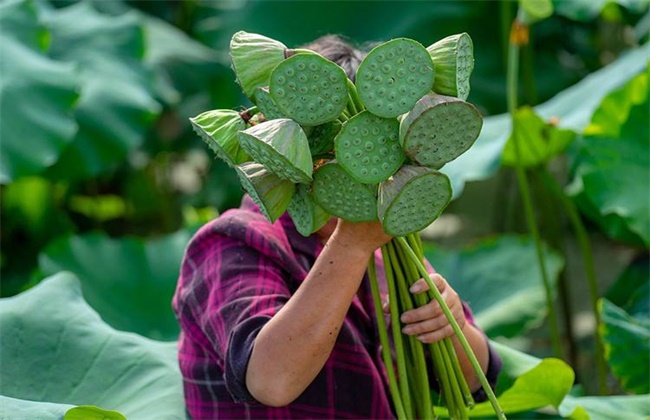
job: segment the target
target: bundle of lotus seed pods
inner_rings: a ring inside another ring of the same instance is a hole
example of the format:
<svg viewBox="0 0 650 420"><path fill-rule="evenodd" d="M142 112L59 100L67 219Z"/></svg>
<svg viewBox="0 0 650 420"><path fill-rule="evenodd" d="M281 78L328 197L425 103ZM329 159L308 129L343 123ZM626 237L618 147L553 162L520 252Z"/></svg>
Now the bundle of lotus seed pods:
<svg viewBox="0 0 650 420"><path fill-rule="evenodd" d="M411 257L423 262L418 233L434 221L448 204L452 196L450 181L439 169L469 149L480 133L483 119L474 106L465 101L470 91L469 80L474 64L472 40L466 33L449 36L427 47L409 38L394 39L378 45L368 52L357 70L355 84L350 81L341 67L310 50L287 48L282 42L260 35L241 31L233 35L230 46L233 69L244 93L254 106L242 112L231 110L210 110L190 119L194 129L218 156L236 171L243 187L272 223L287 210L299 232L307 236L318 230L333 216L355 222L379 220L386 233L397 238L381 249L390 271L385 272L389 282L398 282L398 277L410 283L428 274ZM394 331L399 378L392 378L393 369L387 337L381 339L397 414L402 418L433 416L428 379L422 376L422 359L414 360L412 355L424 352L403 348L416 345ZM472 401L449 339L430 348L444 403L454 417L466 417L464 409ZM425 301L404 301L404 296L394 295L391 301L403 303L390 309L393 315ZM430 297L445 306L436 290L429 290ZM375 289L378 318L382 318L378 293ZM430 289L436 288L428 278Z"/></svg>

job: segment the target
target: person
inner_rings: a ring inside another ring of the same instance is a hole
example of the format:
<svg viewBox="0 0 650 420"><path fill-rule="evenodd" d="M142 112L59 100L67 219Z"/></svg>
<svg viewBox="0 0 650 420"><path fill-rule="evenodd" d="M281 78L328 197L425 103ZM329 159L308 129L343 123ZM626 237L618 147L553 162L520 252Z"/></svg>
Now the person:
<svg viewBox="0 0 650 420"><path fill-rule="evenodd" d="M376 318L366 269L372 256L381 265L380 247L391 239L377 222L354 223L334 218L309 238L299 234L287 212L272 225L246 194L239 208L231 209L201 228L191 240L185 252L173 305L181 330L178 355L188 415L194 419L239 418L353 418L382 419L395 417L381 356ZM441 275L434 274L433 279L472 347L490 383L494 386L501 364L499 357L490 347L485 335L474 323L470 309ZM404 334L416 335L421 342L430 343L453 335L453 330L436 301L401 314ZM364 54L339 37L330 35L320 38L306 46L340 65L352 80ZM462 369L477 400L485 399L478 380L462 349L454 339ZM421 293L428 289L422 279L413 284L410 292ZM385 280L381 278L382 292L386 290Z"/></svg>

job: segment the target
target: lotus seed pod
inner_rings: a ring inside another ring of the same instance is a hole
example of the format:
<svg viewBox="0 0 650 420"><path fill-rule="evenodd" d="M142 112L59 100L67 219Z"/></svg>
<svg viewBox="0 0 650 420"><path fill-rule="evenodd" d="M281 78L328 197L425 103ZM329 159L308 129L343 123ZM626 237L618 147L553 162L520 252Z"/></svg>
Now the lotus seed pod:
<svg viewBox="0 0 650 420"><path fill-rule="evenodd" d="M440 168L446 163L455 159L471 147L480 134L483 120L477 109L471 104L457 98L431 93L422 98L402 120L400 124L400 141L407 156L416 164L433 168Z"/></svg>
<svg viewBox="0 0 650 420"><path fill-rule="evenodd" d="M399 142L399 124L396 118L382 118L368 111L363 111L346 121L335 140L335 153L337 161L356 181L368 184L375 184L387 179L398 170L406 157Z"/></svg>
<svg viewBox="0 0 650 420"><path fill-rule="evenodd" d="M326 157L332 157L334 149L334 139L340 131L342 126L341 121L335 120L327 123L312 127L307 127L311 129L307 135L311 153L313 158Z"/></svg>
<svg viewBox="0 0 650 420"><path fill-rule="evenodd" d="M286 211L290 203L295 192L295 185L290 181L282 179L270 172L261 164L254 162L248 162L234 167L241 184L245 190L259 207L265 217L273 223Z"/></svg>
<svg viewBox="0 0 650 420"><path fill-rule="evenodd" d="M462 33L449 36L426 48L432 59L436 69L433 90L438 93L445 95L457 97L465 101L470 93L470 77L474 67L473 46L471 37L466 33Z"/></svg>
<svg viewBox="0 0 650 420"><path fill-rule="evenodd" d="M317 202L329 213L340 218L353 222L372 221L377 219L377 202L375 192L372 187L355 181L336 161L332 161L318 168L314 174L313 195Z"/></svg>
<svg viewBox="0 0 650 420"><path fill-rule="evenodd" d="M299 233L306 237L322 228L332 216L323 209L313 198L308 188L305 184L297 184L296 191L287 209Z"/></svg>
<svg viewBox="0 0 650 420"><path fill-rule="evenodd" d="M248 98L253 98L256 88L268 86L271 72L277 65L285 59L285 52L288 48L282 43L262 35L240 31L232 36L230 44L230 54L234 71L239 84Z"/></svg>
<svg viewBox="0 0 650 420"><path fill-rule="evenodd" d="M439 216L450 201L452 196L451 184L447 176L437 171L427 168L408 165L404 165L392 178L379 184L378 215L385 232L393 236L404 236L420 231L429 225Z"/></svg>
<svg viewBox="0 0 650 420"><path fill-rule="evenodd" d="M271 96L269 92L268 87L262 87L255 89L254 97L254 101L266 120L269 120L282 118L286 118L286 115L280 110L275 102Z"/></svg>
<svg viewBox="0 0 650 420"><path fill-rule="evenodd" d="M271 75L269 89L271 95L281 111L290 118L302 125L315 126L337 119L346 107L348 99L347 82L347 77L343 69L334 63L315 53L299 53L285 60L274 69Z"/></svg>
<svg viewBox="0 0 650 420"><path fill-rule="evenodd" d="M355 84L361 101L369 111L381 117L392 118L409 111L420 98L431 90L434 78L434 65L426 48L416 41L405 38L397 38L384 43L371 50L363 60L357 71Z"/></svg>
<svg viewBox="0 0 650 420"><path fill-rule="evenodd" d="M246 129L246 124L239 112L232 110L223 110L219 109L204 112L190 119L191 124L194 130L219 158L223 160L230 166L250 161L251 157L240 147L238 140L238 131Z"/></svg>
<svg viewBox="0 0 650 420"><path fill-rule="evenodd" d="M263 165L272 173L283 179L286 179L295 183L310 183L312 178L313 166L307 137L299 125L290 119L276 119L261 123L239 132L239 141L242 148L257 162Z"/></svg>

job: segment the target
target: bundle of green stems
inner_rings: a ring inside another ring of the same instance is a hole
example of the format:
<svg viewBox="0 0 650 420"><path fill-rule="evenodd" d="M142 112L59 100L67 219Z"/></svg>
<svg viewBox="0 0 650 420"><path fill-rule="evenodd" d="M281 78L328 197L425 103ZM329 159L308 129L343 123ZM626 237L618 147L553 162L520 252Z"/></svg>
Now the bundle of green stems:
<svg viewBox="0 0 650 420"><path fill-rule="evenodd" d="M420 236L416 233L403 237L396 237L381 248L388 291L390 326L395 352L395 363L393 360L388 332L384 319L374 257L370 260L369 273L373 297L377 318L382 355L388 378L390 390L398 419L435 418L432 389L438 388L438 394L448 411L448 415L454 419L468 419L468 410L474 403L472 395L460 366L451 337L429 344L422 343L414 336L409 336L402 333L399 317L401 313L426 304L433 298L440 304L456 335L474 368L499 418L503 418L502 412L479 364L461 330L432 280L425 266ZM410 286L423 277L429 287L427 293L413 294L409 292ZM431 360L435 378L430 378L426 360ZM437 387L433 385L437 380Z"/></svg>

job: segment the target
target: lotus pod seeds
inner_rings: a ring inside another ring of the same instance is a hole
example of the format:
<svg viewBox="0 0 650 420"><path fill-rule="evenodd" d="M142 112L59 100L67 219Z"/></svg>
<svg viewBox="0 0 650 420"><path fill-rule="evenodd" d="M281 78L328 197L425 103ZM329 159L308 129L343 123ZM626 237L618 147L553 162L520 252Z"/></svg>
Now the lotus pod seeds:
<svg viewBox="0 0 650 420"><path fill-rule="evenodd" d="M237 80L245 94L249 98L253 98L256 88L268 86L271 73L274 68L285 59L285 52L287 48L283 43L262 35L243 31L239 31L232 36L230 44L230 53L233 69L236 75Z"/></svg>
<svg viewBox="0 0 650 420"><path fill-rule="evenodd" d="M434 66L430 56L425 47L416 41L405 38L397 38L379 45L369 52L360 65L356 75L356 86L360 99L368 110L381 117L392 118L409 111L420 98L432 89L434 77Z"/></svg>
<svg viewBox="0 0 650 420"><path fill-rule="evenodd" d="M317 169L314 174L313 191L314 198L326 211L335 216L354 222L371 221L377 219L377 203L375 193L371 187L356 181L334 160Z"/></svg>
<svg viewBox="0 0 650 420"><path fill-rule="evenodd" d="M248 162L241 165L235 166L236 173L244 189L258 206L266 218L273 223L286 211L290 203L295 192L295 185L290 181L280 178L266 169L263 165L255 162Z"/></svg>
<svg viewBox="0 0 650 420"><path fill-rule="evenodd" d="M439 168L458 157L471 147L480 134L483 120L477 109L471 104L457 98L431 93L422 98L402 120L400 124L400 141L407 156L416 164L433 168Z"/></svg>
<svg viewBox="0 0 650 420"><path fill-rule="evenodd" d="M405 236L409 234L419 232L430 224L439 216L450 201L452 196L451 184L447 176L437 171L428 168L404 165L392 178L379 184L378 215L385 232L393 236Z"/></svg>
<svg viewBox="0 0 650 420"><path fill-rule="evenodd" d="M245 129L246 125L239 112L232 110L223 110L219 109L204 112L190 119L193 129L210 148L215 154L219 158L226 162L230 167L245 162L250 161L251 157L241 148L237 138L239 131Z"/></svg>
<svg viewBox="0 0 650 420"><path fill-rule="evenodd" d="M267 87L260 87L255 90L254 99L255 102L260 111L264 116L265 120L269 120L282 118L286 118L286 115L283 114L271 96Z"/></svg>
<svg viewBox="0 0 650 420"><path fill-rule="evenodd" d="M406 158L399 142L399 124L397 119L380 117L368 111L363 111L345 122L335 141L335 152L338 163L357 181L368 184L375 184L385 180L398 170Z"/></svg>
<svg viewBox="0 0 650 420"><path fill-rule="evenodd" d="M334 148L334 139L340 131L342 126L341 122L337 120L334 120L327 123L312 127L310 131L307 135L312 156L315 158L323 156L328 157L328 155L333 154Z"/></svg>
<svg viewBox="0 0 650 420"><path fill-rule="evenodd" d="M435 43L427 48L436 69L433 88L435 92L445 95L457 97L465 101L470 94L470 77L474 67L473 45L471 37L466 33L462 33L447 37Z"/></svg>
<svg viewBox="0 0 650 420"><path fill-rule="evenodd" d="M263 165L271 172L283 179L289 180L295 183L310 183L313 170L313 165L306 136L299 125L290 119L274 119L251 127L239 133L239 142L242 148L257 162Z"/></svg>
<svg viewBox="0 0 650 420"><path fill-rule="evenodd" d="M323 209L312 197L307 186L303 184L297 184L296 191L287 209L287 210L293 221L296 228L300 234L306 237L323 227L332 216Z"/></svg>
<svg viewBox="0 0 650 420"><path fill-rule="evenodd" d="M300 124L312 126L322 124L338 118L346 107L348 99L347 82L347 77L343 69L334 63L317 54L300 53L293 56L280 63L272 72L269 86L270 94L282 112Z"/></svg>

